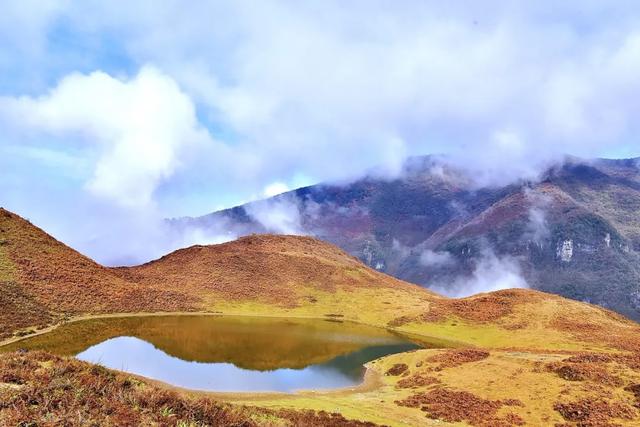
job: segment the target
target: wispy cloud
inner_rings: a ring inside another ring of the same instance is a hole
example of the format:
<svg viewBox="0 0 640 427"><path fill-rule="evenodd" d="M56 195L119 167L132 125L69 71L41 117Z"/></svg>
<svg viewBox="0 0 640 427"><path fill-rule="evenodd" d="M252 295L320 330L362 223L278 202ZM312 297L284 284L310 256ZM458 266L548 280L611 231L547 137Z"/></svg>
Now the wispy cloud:
<svg viewBox="0 0 640 427"><path fill-rule="evenodd" d="M474 263L473 269L470 275L460 275L455 279L448 283L436 284L428 284L429 288L444 295L457 298L464 297L480 293L512 288L527 288L529 287L523 275L518 258L509 255L499 256L489 247L485 245Z"/></svg>
<svg viewBox="0 0 640 427"><path fill-rule="evenodd" d="M195 108L189 97L182 93L173 80L152 67L145 67L131 80L119 80L101 72L69 75L48 93L40 97L0 97L0 115L15 128L57 135L63 142L78 139L79 143L88 145L86 152L95 157L94 168L84 185L89 192L124 206L147 207L152 201L153 193L163 180L170 179L180 163L180 153L186 146L207 140L208 134L201 129L196 119ZM53 152L56 144L49 144L48 151ZM64 149L59 149L60 154L64 155ZM42 149L30 149L43 153Z"/></svg>
<svg viewBox="0 0 640 427"><path fill-rule="evenodd" d="M438 267L454 265L456 262L455 258L448 252L444 251L438 252L431 250L424 250L420 255L419 259L420 265L427 267Z"/></svg>
<svg viewBox="0 0 640 427"><path fill-rule="evenodd" d="M307 234L302 230L301 217L301 209L300 202L294 195L283 195L275 198L263 200L251 203L245 206L246 213L264 227L266 231L273 233L284 234Z"/></svg>
<svg viewBox="0 0 640 427"><path fill-rule="evenodd" d="M406 154L446 153L453 163L469 171L478 185L501 184L519 178L534 178L547 165L566 153L589 157L613 152L639 155L635 137L639 133L640 59L639 5L635 3L586 1L511 3L497 1L442 4L434 1L301 3L272 0L261 2L201 2L186 7L178 0L121 2L48 0L7 2L0 17L0 122L3 127L0 151L14 155L1 157L0 203L25 215L44 219L54 210L67 210L60 218L71 218L74 208L55 201L71 199L86 206L106 204L126 216L151 207L161 216L196 215L249 200L267 189L270 194L316 182L353 179L376 164L380 175L391 178L401 172L401 161ZM283 221L256 212L276 230L297 231L296 219ZM75 221L57 225L62 238L78 246L84 245L72 231ZM47 193L50 205L30 203L24 199L37 192ZM71 157L79 166L70 171L62 166Z"/></svg>
<svg viewBox="0 0 640 427"><path fill-rule="evenodd" d="M525 188L524 191L525 197L530 204L528 212L528 217L529 221L524 235L523 240L533 242L537 244L541 244L550 237L551 233L548 226L547 213L547 209L551 204L552 200L551 196L543 192Z"/></svg>

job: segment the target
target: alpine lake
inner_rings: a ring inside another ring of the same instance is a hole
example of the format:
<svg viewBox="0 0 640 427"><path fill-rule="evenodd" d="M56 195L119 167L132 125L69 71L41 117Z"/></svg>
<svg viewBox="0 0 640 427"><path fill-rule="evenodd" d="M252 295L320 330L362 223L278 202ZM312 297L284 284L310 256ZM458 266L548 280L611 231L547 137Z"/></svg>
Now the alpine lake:
<svg viewBox="0 0 640 427"><path fill-rule="evenodd" d="M58 355L75 357L81 360L163 382L178 387L194 390L224 392L292 392L300 390L319 390L356 386L363 381L365 363L384 356L426 347L444 347L443 343L411 339L384 329L333 319L293 319L235 316L193 315L156 315L128 317L104 317L66 323L49 332L31 337L0 347L0 351L24 350L44 350Z"/></svg>

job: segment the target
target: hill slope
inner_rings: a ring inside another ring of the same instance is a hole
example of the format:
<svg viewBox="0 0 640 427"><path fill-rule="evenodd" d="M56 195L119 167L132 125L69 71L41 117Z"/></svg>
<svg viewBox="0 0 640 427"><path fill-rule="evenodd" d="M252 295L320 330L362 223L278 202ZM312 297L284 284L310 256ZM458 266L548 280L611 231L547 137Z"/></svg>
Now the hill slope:
<svg viewBox="0 0 640 427"><path fill-rule="evenodd" d="M526 342L532 346L543 347L556 338L558 343L575 341L574 333L587 325L592 334L588 341L603 346L614 345L621 349L628 348L628 330L634 331L637 325L607 310L536 291L515 289L457 299L444 298L416 285L406 283L367 267L355 258L332 245L310 237L294 236L254 235L224 244L192 247L176 251L150 263L134 267L106 268L74 251L15 214L2 210L0 214L1 294L0 329L4 337L21 328L54 323L65 318L88 314L197 311L230 314L278 315L345 319L419 333L428 324L431 336L465 341L485 346L500 347L516 337L522 342L524 331L528 331ZM489 333L467 336L464 328L451 328L447 322L451 319Z"/></svg>
<svg viewBox="0 0 640 427"><path fill-rule="evenodd" d="M458 422L473 425L638 425L640 378L640 326L608 310L537 291L522 289L505 290L452 300L375 271L334 246L308 237L280 236L251 236L231 243L180 250L145 265L129 268L105 268L72 250L14 214L2 210L0 214L0 332L4 338L22 328L56 322L65 316L146 311L204 311L221 314L319 318L370 324L433 343L435 338L460 347L455 349L427 349L388 356L368 364L367 384L353 389L285 395L228 395L215 398L250 406L224 406L214 402L205 403L211 408L219 407L261 424L281 418L294 420L283 425L347 425L352 420L364 420L386 425L445 425ZM170 396L153 386L77 362L38 353L12 353L0 356L0 400L13 403L0 409L0 423L44 418L58 420L79 416L117 424L118 417L149 419L154 417L139 403L146 391L163 396L157 405L147 405L187 421L199 420L186 391ZM79 400L75 389L64 384L82 383L84 396L99 402L105 388L125 387L117 412L99 414ZM119 380L115 383L94 382L97 376ZM54 409L34 403L56 401ZM339 412L337 416L305 410Z"/></svg>
<svg viewBox="0 0 640 427"><path fill-rule="evenodd" d="M257 304L293 308L327 298L335 299L348 294L354 305L365 293L402 301L409 299L419 301L441 297L366 267L355 258L331 245L309 237L291 236L250 236L223 245L195 246L177 251L145 265L127 268L106 268L68 247L13 213L0 208L0 337L5 337L17 329L54 323L64 318L86 314L137 312L219 311L220 307L242 304Z"/></svg>
<svg viewBox="0 0 640 427"><path fill-rule="evenodd" d="M196 246L176 251L157 260L137 267L119 268L122 276L143 284L170 283L182 291L194 295L202 295L207 292L226 300L252 300L292 307L298 305L304 293L349 291L358 288L373 290L381 288L403 290L412 293L418 293L416 287L365 267L360 261L332 245L313 238L300 236L252 235L225 244L206 246ZM429 293L433 298L436 294Z"/></svg>
<svg viewBox="0 0 640 427"><path fill-rule="evenodd" d="M82 313L96 313L130 311L183 310L193 305L193 299L168 289L152 289L123 279L115 272L98 264L61 243L17 215L0 208L0 314L0 335L7 335L9 324L13 329L35 325L41 326L71 315Z"/></svg>
<svg viewBox="0 0 640 427"><path fill-rule="evenodd" d="M441 290L451 295L463 295L469 285L477 284L476 290L485 287L482 275L488 271L507 271L491 279L495 282L505 279L513 286L519 276L533 288L610 308L636 319L640 318L640 208L640 172L637 159L586 161L572 158L547 171L538 182L524 182L496 188L477 188L468 174L430 157L409 159L402 178L391 180L368 178L346 185L318 185L299 189L264 201L252 203L201 217L172 220L176 227L215 227L221 224L239 234L268 231L278 227L260 216L268 208L292 213L299 232L316 236L337 245L372 267L404 280Z"/></svg>

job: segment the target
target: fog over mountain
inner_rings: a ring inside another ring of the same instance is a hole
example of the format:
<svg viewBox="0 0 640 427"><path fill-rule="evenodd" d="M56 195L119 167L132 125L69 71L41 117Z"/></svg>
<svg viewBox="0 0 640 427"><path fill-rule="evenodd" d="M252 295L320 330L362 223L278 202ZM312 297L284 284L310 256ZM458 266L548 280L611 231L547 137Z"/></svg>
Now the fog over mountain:
<svg viewBox="0 0 640 427"><path fill-rule="evenodd" d="M430 1L305 3L271 0L260 2L201 2L186 8L183 2L118 2L3 1L0 22L0 119L3 131L0 141L0 204L36 222L57 237L99 261L110 265L143 262L185 245L218 242L234 238L237 232L224 227L178 231L165 225L164 218L200 215L320 182L354 183L375 167L377 177L392 181L401 174L405 157L442 152L478 188L507 185L522 179L533 180L568 153L585 158L605 157L628 158L640 155L637 141L640 58L639 7L635 2L584 1L517 3L490 1L481 5ZM253 214L276 231L299 233L292 203L280 201L252 205ZM532 224L545 222L542 213L532 212Z"/></svg>
<svg viewBox="0 0 640 427"><path fill-rule="evenodd" d="M535 180L521 180L502 186L479 186L469 173L438 157L415 157L408 160L402 174L392 180L370 176L349 184L310 186L260 201L196 218L184 218L171 221L173 228L184 230L194 229L215 230L220 227L237 235L267 232L309 234L336 244L376 269L453 297L461 297L500 289L529 287L608 307L634 318L640 318L640 221L636 213L640 211L640 168L637 159L621 160L586 160L570 157L548 169Z"/></svg>

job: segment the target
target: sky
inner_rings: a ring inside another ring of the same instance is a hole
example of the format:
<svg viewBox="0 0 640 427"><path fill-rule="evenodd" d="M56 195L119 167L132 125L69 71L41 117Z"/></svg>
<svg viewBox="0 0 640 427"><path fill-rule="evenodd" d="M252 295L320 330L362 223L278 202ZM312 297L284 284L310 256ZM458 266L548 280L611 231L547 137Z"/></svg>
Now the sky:
<svg viewBox="0 0 640 427"><path fill-rule="evenodd" d="M177 235L162 229L162 218L199 215L317 182L355 179L376 165L389 178L397 174L405 156L439 153L473 172L480 185L497 185L519 178L530 178L564 155L623 158L640 156L640 78L640 4L635 1L428 1L200 1L0 0L0 205L23 215L72 246L104 263L118 263L117 253L143 253L142 261L184 244L215 242L225 237L200 233Z"/></svg>

